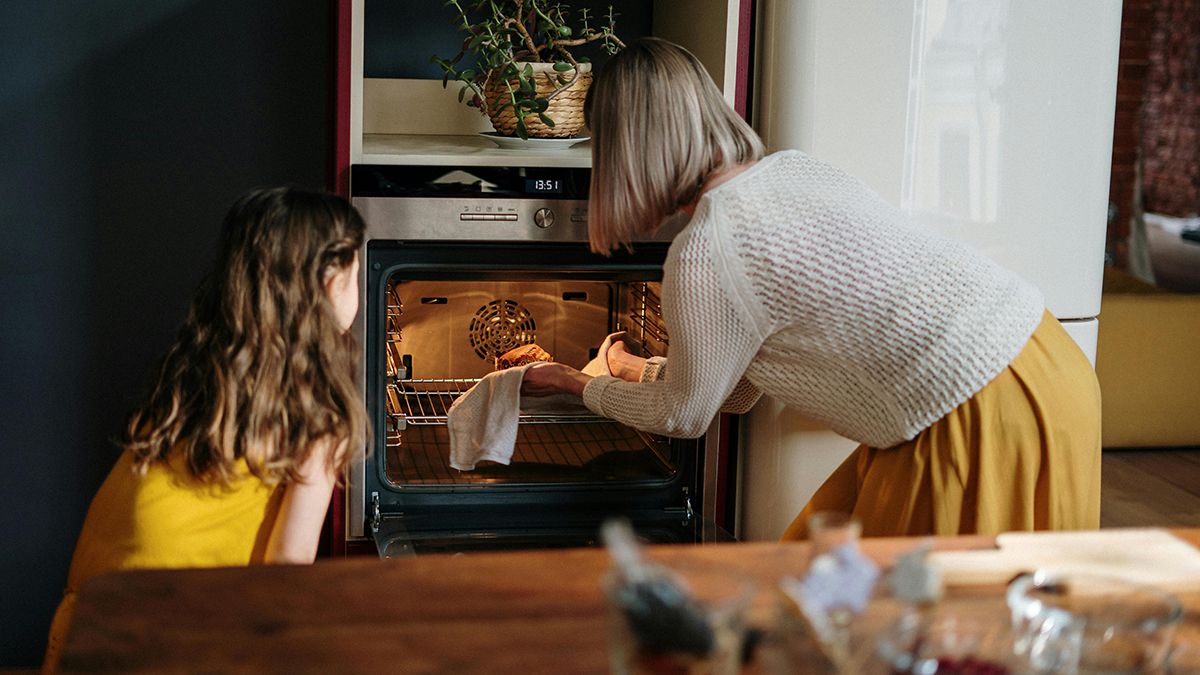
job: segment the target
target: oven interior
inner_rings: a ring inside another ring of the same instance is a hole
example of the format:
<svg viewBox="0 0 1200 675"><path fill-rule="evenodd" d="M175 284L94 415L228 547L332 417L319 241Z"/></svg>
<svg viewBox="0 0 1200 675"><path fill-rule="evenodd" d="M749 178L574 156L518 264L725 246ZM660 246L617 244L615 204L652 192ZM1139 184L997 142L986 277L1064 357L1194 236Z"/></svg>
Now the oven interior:
<svg viewBox="0 0 1200 675"><path fill-rule="evenodd" d="M510 465L482 461L475 471L465 472L450 468L446 413L453 400L495 369L496 357L516 347L537 343L559 362L580 368L596 356L597 347L611 331L624 330L629 351L646 356L664 355L668 337L662 326L658 282L544 281L436 282L392 278L386 283L386 477L396 486L653 481L669 480L676 472L668 441L597 416L579 405L538 406L538 400L527 400L520 418L516 445Z"/></svg>
<svg viewBox="0 0 1200 675"><path fill-rule="evenodd" d="M638 253L604 259L586 252L586 244L517 243L503 244L372 242L368 252L367 296L374 309L367 312L367 362L368 408L374 421L374 453L368 457L366 515L380 553L588 545L594 544L599 523L606 517L624 515L647 540L666 542L697 541L703 526L699 521L703 443L696 439L672 439L645 433L593 414L578 401L523 399L513 457L508 465L483 461L472 472L451 468L447 410L456 398L496 368L495 357L521 345L537 344L557 361L580 369L594 357L607 334L624 330L627 349L642 356L666 355L669 339L661 316L661 264L666 248L643 247Z"/></svg>

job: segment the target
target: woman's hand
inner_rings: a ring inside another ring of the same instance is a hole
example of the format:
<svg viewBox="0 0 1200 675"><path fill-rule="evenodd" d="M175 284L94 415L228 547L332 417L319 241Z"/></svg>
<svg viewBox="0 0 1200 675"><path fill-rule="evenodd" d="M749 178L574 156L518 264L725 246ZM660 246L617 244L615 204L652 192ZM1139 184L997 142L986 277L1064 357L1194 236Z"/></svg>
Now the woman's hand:
<svg viewBox="0 0 1200 675"><path fill-rule="evenodd" d="M559 363L551 363L537 364L526 369L523 378L521 393L528 396L545 396L563 393L570 394L582 398L583 389L592 377L566 365Z"/></svg>
<svg viewBox="0 0 1200 675"><path fill-rule="evenodd" d="M607 352L606 357L609 369L613 376L631 382L639 382L647 359L631 354L622 341L615 341L610 346Z"/></svg>

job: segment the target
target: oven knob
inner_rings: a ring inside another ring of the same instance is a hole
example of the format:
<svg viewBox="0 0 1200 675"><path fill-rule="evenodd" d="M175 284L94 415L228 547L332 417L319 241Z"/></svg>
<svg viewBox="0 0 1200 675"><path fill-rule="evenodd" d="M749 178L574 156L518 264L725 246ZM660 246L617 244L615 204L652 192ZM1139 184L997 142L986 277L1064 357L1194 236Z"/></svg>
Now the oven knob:
<svg viewBox="0 0 1200 675"><path fill-rule="evenodd" d="M536 225L540 228L545 229L551 227L554 223L555 217L553 212L548 208L540 208L535 213L533 218Z"/></svg>

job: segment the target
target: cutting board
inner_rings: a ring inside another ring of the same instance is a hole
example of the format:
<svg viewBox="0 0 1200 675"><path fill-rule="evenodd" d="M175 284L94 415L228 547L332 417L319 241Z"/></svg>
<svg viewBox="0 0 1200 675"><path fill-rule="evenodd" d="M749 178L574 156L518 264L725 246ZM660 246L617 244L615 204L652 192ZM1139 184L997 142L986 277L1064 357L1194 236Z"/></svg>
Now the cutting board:
<svg viewBox="0 0 1200 675"><path fill-rule="evenodd" d="M1118 577L1131 582L1148 584L1175 591L1200 590L1200 550L1164 530L1139 528L1092 531L1004 533L998 536L996 550L935 552L930 555L930 562L940 569L947 586L1005 583L1018 574L1037 570Z"/></svg>

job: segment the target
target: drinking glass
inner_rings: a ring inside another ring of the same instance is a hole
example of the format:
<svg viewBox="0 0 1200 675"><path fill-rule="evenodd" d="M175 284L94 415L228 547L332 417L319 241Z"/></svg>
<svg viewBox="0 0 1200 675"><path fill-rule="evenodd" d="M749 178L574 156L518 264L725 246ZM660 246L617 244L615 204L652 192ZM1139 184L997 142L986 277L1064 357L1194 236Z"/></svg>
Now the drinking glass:
<svg viewBox="0 0 1200 675"><path fill-rule="evenodd" d="M861 522L849 513L834 511L822 511L811 514L807 520L808 538L812 548L812 554L814 558L832 551L846 544L857 545L861 535Z"/></svg>
<svg viewBox="0 0 1200 675"><path fill-rule="evenodd" d="M1178 598L1162 590L1110 577L1079 574L1037 572L1020 576L1010 584L1006 595L1014 631L1014 651L1035 667L1066 673L1139 673L1160 671L1165 665L1175 629L1183 614Z"/></svg>
<svg viewBox="0 0 1200 675"><path fill-rule="evenodd" d="M877 637L874 644L875 660L857 670L864 674L879 674L1000 675L1011 673L1036 673L1043 672L1018 666L1013 650L1012 628L1006 617L996 612L997 607L966 603L944 603L921 611L907 611Z"/></svg>
<svg viewBox="0 0 1200 675"><path fill-rule="evenodd" d="M857 549L861 534L862 526L859 520L848 513L836 511L820 511L814 513L807 518L808 539L812 548L809 569L810 573L814 565L821 565L833 552L842 547L849 546ZM849 628L854 618L854 609L843 606L828 607L828 615L833 641L840 643L841 649L848 649Z"/></svg>
<svg viewBox="0 0 1200 675"><path fill-rule="evenodd" d="M849 513L835 511L820 511L810 515L806 521L809 552L806 568L780 580L776 630L767 652L771 654L773 672L821 672L858 673L864 651L854 630L856 612L864 611L878 576L878 567L857 550L862 524ZM869 643L864 653L870 654Z"/></svg>

